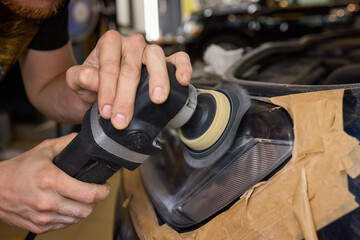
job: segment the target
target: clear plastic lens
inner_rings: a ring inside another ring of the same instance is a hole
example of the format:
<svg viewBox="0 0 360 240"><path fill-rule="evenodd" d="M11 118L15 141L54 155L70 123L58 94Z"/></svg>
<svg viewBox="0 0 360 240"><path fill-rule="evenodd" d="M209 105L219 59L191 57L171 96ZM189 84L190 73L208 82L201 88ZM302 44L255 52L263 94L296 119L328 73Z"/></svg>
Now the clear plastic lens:
<svg viewBox="0 0 360 240"><path fill-rule="evenodd" d="M229 164L222 169L221 168L213 178L203 185L202 189L191 196L186 201L176 208L188 217L196 221L207 218L209 214L213 214L228 204L230 199L234 199L238 198L240 193L251 187L256 183L262 180L263 176L267 175L270 169L276 169L279 159L283 159L289 156L290 152L289 145L287 144L264 142L256 139L248 144L253 145L246 151L241 151L233 155L230 155Z"/></svg>
<svg viewBox="0 0 360 240"><path fill-rule="evenodd" d="M293 140L292 123L285 110L268 103L253 100L252 105L242 120L234 142L226 154L216 162L208 167L197 169L190 167L183 158L182 151L183 146L177 135L176 131L170 130L163 132L164 144L164 150L156 156L149 159L140 167L143 182L150 198L160 218L172 227L182 230L190 229L212 217L222 209L238 198L248 189L257 183L267 178L291 156Z"/></svg>

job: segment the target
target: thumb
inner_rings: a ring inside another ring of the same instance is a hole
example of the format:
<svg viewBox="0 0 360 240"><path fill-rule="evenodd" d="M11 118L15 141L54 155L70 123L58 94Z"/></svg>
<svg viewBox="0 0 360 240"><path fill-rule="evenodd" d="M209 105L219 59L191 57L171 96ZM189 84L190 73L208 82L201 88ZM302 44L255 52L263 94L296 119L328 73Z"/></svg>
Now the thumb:
<svg viewBox="0 0 360 240"><path fill-rule="evenodd" d="M109 194L110 189L108 184L102 185L95 184L83 182L76 179L67 174L63 171L59 170L58 174L53 174L56 178L54 189L61 195L68 198L72 199L76 201L87 203L94 203L105 200ZM53 141L51 149L53 158L59 155L61 151L63 151L66 146L71 143L72 139L73 141L77 135L76 133L74 133L58 138L49 140ZM78 159L73 159L74 162Z"/></svg>
<svg viewBox="0 0 360 240"><path fill-rule="evenodd" d="M66 146L77 136L77 133L72 133L61 137L47 140L47 141L51 147L49 148L50 152L50 156L48 156L52 159L59 155L61 151L63 151Z"/></svg>
<svg viewBox="0 0 360 240"><path fill-rule="evenodd" d="M71 89L75 91L84 90L84 89L90 91L97 92L99 83L98 70L98 69L92 66L86 65L76 65L78 66L74 66L67 70L66 75L66 79L67 83Z"/></svg>

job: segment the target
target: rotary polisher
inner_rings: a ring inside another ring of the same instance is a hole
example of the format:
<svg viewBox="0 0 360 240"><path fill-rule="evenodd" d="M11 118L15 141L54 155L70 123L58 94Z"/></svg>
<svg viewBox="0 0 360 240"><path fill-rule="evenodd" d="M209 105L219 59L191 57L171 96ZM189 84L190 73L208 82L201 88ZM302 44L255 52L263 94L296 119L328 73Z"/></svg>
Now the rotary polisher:
<svg viewBox="0 0 360 240"><path fill-rule="evenodd" d="M179 135L184 144L183 148L186 161L194 168L206 167L219 159L230 147L241 119L250 105L250 101L247 92L237 84L226 84L216 90L208 90L196 89L193 85L183 86L178 83L175 76L175 67L169 63L167 66L170 83L170 90L168 98L163 104L155 104L151 102L148 92L149 88L149 76L145 66L143 67L135 101L133 120L125 130L118 130L113 127L110 121L102 118L98 111L98 107L96 103L88 110L83 119L81 130L68 146L53 160L54 164L71 176L85 182L102 184L122 167L134 170L150 156L156 154L161 148L161 131L166 127L178 129Z"/></svg>
<svg viewBox="0 0 360 240"><path fill-rule="evenodd" d="M175 76L175 66L168 64L168 72L170 83L170 90L168 98L163 104L155 104L151 102L149 95L149 76L147 70L143 67L140 81L136 96L133 119L125 130L118 130L113 127L110 121L100 117L97 104L93 105L85 115L82 124L82 128L80 132L70 144L53 160L56 165L70 175L80 180L87 182L102 184L122 167L133 170L146 160L149 156L157 153L161 148L161 131L166 127L179 129L179 134L185 145L186 158L190 165L196 167L203 167L219 159L229 148L241 119L250 105L250 101L245 90L234 84L225 85L219 90L205 90L197 89L191 85L183 86L178 83Z"/></svg>

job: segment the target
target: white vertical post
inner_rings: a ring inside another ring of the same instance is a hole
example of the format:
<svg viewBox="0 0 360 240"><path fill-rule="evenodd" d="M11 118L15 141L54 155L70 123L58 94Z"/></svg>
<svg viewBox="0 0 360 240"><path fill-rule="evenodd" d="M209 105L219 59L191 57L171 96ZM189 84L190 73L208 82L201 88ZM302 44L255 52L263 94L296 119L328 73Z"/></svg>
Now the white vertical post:
<svg viewBox="0 0 360 240"><path fill-rule="evenodd" d="M158 0L143 0L144 4L144 8L145 26L146 39L149 41L154 41L158 40L160 36L159 17L158 4Z"/></svg>

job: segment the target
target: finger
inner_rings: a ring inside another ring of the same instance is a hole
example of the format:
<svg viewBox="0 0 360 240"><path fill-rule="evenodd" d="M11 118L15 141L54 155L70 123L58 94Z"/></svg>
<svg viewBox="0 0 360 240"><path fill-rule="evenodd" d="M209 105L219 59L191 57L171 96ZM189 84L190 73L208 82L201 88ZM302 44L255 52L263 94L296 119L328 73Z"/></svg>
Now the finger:
<svg viewBox="0 0 360 240"><path fill-rule="evenodd" d="M39 186L43 189L53 189L63 196L70 198L74 200L79 201L86 203L95 203L103 200L109 195L110 189L107 184L102 185L86 183L78 180L70 176L52 164L52 165L47 167L45 172L38 173L38 177L40 180ZM78 134L73 133L59 138L46 140L42 144L38 145L43 148L42 151L48 154L49 159L52 159L60 153L71 141Z"/></svg>
<svg viewBox="0 0 360 240"><path fill-rule="evenodd" d="M37 225L44 226L44 227L49 225L56 224L65 224L67 225L74 224L80 221L79 217L64 215L59 214L55 212L43 212L33 211L32 213L24 216L25 217L26 217L32 222Z"/></svg>
<svg viewBox="0 0 360 240"><path fill-rule="evenodd" d="M154 103L158 104L162 103L167 99L169 92L170 87L164 52L159 46L155 45L148 45L145 49L143 59L143 61L146 66L149 73L149 92L150 98Z"/></svg>
<svg viewBox="0 0 360 240"><path fill-rule="evenodd" d="M108 196L110 192L110 187L106 184L102 185L82 182L74 178L59 170L59 171L54 177L54 183L50 183L48 188L53 188L60 195L79 202L91 204L99 202L105 200Z"/></svg>
<svg viewBox="0 0 360 240"><path fill-rule="evenodd" d="M71 67L66 73L66 79L67 83L71 89L75 91L84 90L84 89L90 91L96 92L98 91L99 83L99 75L98 69L91 66L79 65L77 66Z"/></svg>
<svg viewBox="0 0 360 240"><path fill-rule="evenodd" d="M51 139L47 139L37 146L37 148L43 148L42 152L47 154L48 158L52 160L54 158L58 155L59 155L61 151L63 151L66 146L77 136L77 133L73 133L57 138Z"/></svg>
<svg viewBox="0 0 360 240"><path fill-rule="evenodd" d="M190 59L188 55L184 52L178 52L174 54L168 57L167 56L167 61L176 66L176 77L179 83L183 85L183 86L187 86L190 82L192 73L192 68Z"/></svg>
<svg viewBox="0 0 360 240"><path fill-rule="evenodd" d="M27 218L32 220L35 224L42 224L44 225L50 223L62 222L63 223L74 223L78 219L85 218L90 215L95 206L97 201L104 200L103 196L97 197L99 196L94 197L91 199L88 198L84 200L91 203L76 201L64 196L54 189L50 189L50 185L45 188L43 183L41 187L46 194L37 194L39 195L24 201L24 207L21 211L17 210L16 212ZM72 198L77 195L71 194Z"/></svg>
<svg viewBox="0 0 360 240"><path fill-rule="evenodd" d="M6 216L7 214L7 219L5 220L4 221L11 225L19 227L30 231L37 234L43 233L54 230L65 228L69 226L71 224L65 223L58 223L45 225L41 225L36 223L31 220L20 215L16 213L10 212L5 212ZM1 215L5 214L4 213L3 211Z"/></svg>
<svg viewBox="0 0 360 240"><path fill-rule="evenodd" d="M48 232L52 231L66 228L70 226L72 224L65 224L60 223L56 224L50 224L47 229L46 232Z"/></svg>
<svg viewBox="0 0 360 240"><path fill-rule="evenodd" d="M98 93L98 103L99 109L101 116L107 119L111 119L113 104L115 99L116 93L116 88L119 75L120 71L120 65L122 45L122 36L118 32L114 31L107 31L98 42L98 46L97 47L98 51L99 63L99 77L100 79Z"/></svg>
<svg viewBox="0 0 360 240"><path fill-rule="evenodd" d="M78 219L82 219L88 217L91 213L97 204L93 203L84 203L78 202L62 196L58 196L62 199L60 201L59 199L59 204L58 213L62 215L67 216L73 217Z"/></svg>
<svg viewBox="0 0 360 240"><path fill-rule="evenodd" d="M38 225L44 226L50 224L58 223L71 224L77 223L81 218L85 218L81 215L85 215L82 212L77 215L73 214L63 214L60 209L49 209L43 210L36 206L26 205L20 210L2 210L10 214L16 214ZM91 212L95 205L92 206L82 207L81 210L87 211ZM59 196L58 198L64 198ZM67 200L70 201L72 200Z"/></svg>
<svg viewBox="0 0 360 240"><path fill-rule="evenodd" d="M97 99L97 93L95 92L90 91L86 90L78 90L77 93L81 100L82 100L90 106L87 107L90 107Z"/></svg>
<svg viewBox="0 0 360 240"><path fill-rule="evenodd" d="M132 118L135 99L137 89L140 79L142 60L143 51L146 45L145 41L142 35L138 34L125 38L124 40L123 47L123 53L122 55L120 73L117 88L116 96L113 107L113 113L111 121L114 127L118 129L123 129L128 125Z"/></svg>

